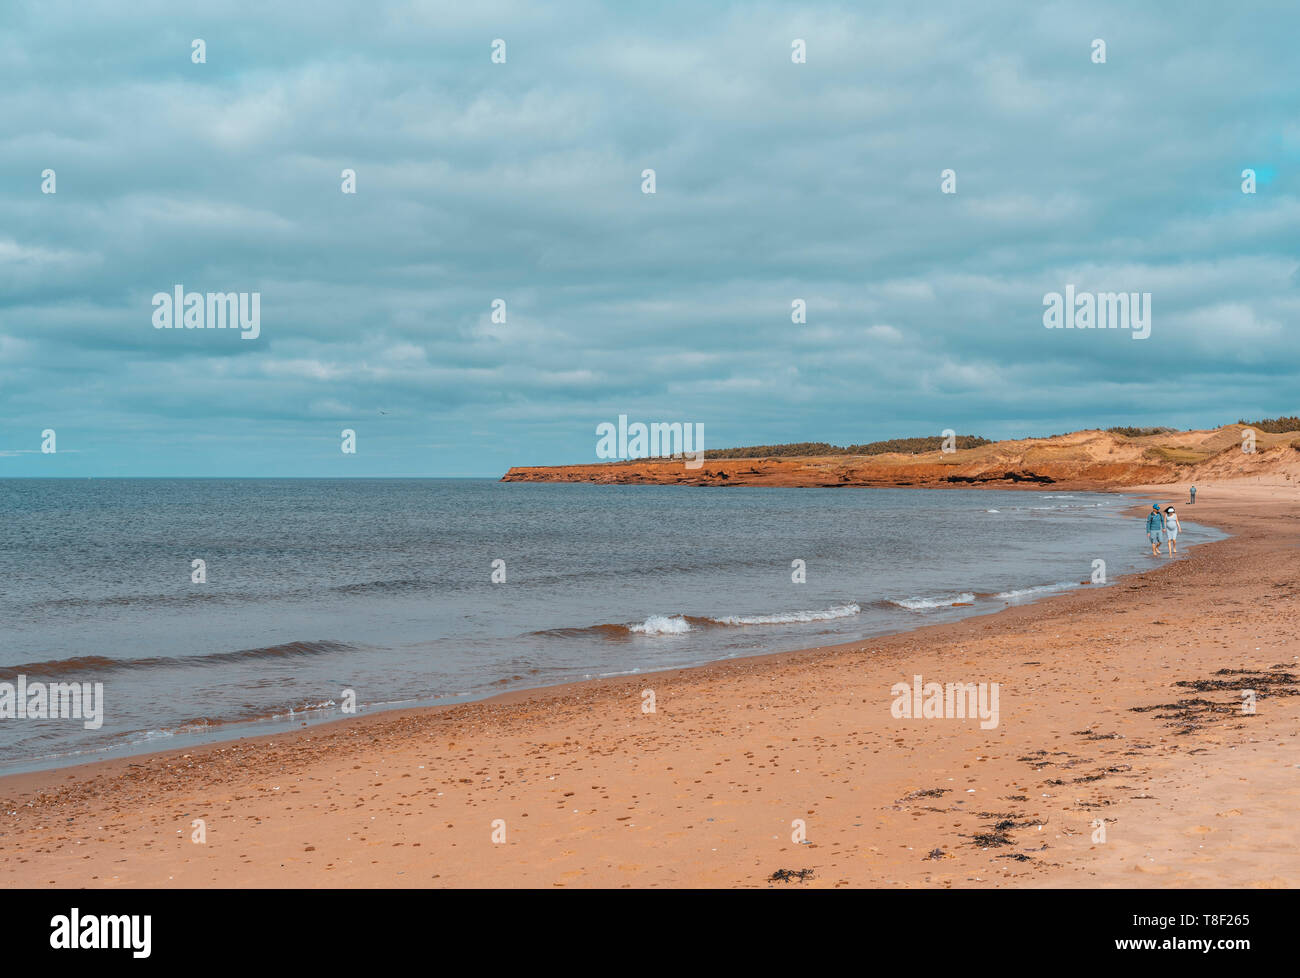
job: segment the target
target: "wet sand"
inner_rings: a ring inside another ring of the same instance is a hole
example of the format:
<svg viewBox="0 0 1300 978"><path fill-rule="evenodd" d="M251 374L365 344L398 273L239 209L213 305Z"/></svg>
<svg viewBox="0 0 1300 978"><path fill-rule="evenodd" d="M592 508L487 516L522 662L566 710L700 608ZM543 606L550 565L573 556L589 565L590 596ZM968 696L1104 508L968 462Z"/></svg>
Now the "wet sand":
<svg viewBox="0 0 1300 978"><path fill-rule="evenodd" d="M462 706L395 711L273 735L0 779L0 884L6 887L407 886L586 886L1279 887L1300 885L1300 859L1289 823L1300 802L1300 512L1295 486L1281 479L1201 484L1196 506L1187 506L1186 486L1156 486L1156 498L1176 502L1183 519L1215 525L1234 535L1105 588L1089 588L990 615L853 644L512 694ZM919 674L933 682L999 683L999 724L985 731L976 719L894 719L890 687ZM775 871L813 870L804 881L769 882ZM1257 691L1256 713L1242 713L1242 688ZM1134 515L1134 547L1145 546L1140 516ZM644 690L654 692L655 712L642 711ZM195 820L203 820L207 841L194 842Z"/></svg>

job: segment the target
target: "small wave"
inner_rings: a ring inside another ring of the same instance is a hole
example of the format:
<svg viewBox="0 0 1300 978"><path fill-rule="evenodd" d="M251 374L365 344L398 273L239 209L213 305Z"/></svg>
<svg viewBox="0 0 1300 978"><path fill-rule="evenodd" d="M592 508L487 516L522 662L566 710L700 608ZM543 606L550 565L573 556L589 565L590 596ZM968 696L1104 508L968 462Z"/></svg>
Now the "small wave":
<svg viewBox="0 0 1300 978"><path fill-rule="evenodd" d="M0 680L14 679L20 675L37 676L50 676L173 667L202 667L247 660L268 659L336 653L355 650L356 646L334 641L323 640L292 642L274 646L190 656L163 656L127 659L116 659L100 656L86 656L0 667Z"/></svg>
<svg viewBox="0 0 1300 978"><path fill-rule="evenodd" d="M301 587L275 591L237 592L203 589L179 593L114 595L98 597L68 597L48 599L32 604L38 607L89 611L101 608L178 608L216 604L235 604L276 599L282 600L307 597L316 593L314 588ZM437 582L408 579L384 579L333 585L324 589L330 593L362 596L415 594L455 585L444 581Z"/></svg>
<svg viewBox="0 0 1300 978"><path fill-rule="evenodd" d="M860 613L860 606L855 603L834 607L820 611L796 611L765 615L733 616L711 619L716 623L726 625L747 625L790 624L832 620L856 615Z"/></svg>
<svg viewBox="0 0 1300 978"><path fill-rule="evenodd" d="M1000 513L1000 510L996 509L988 509L984 512L989 513Z"/></svg>
<svg viewBox="0 0 1300 978"><path fill-rule="evenodd" d="M890 599L889 603L910 610L922 610L953 606L957 604L973 604L976 596L972 593L966 592L961 594L938 597L915 597L897 600Z"/></svg>
<svg viewBox="0 0 1300 978"><path fill-rule="evenodd" d="M1026 597L1070 589L1077 586L1075 582L1062 582L1055 584L1042 585L1027 588L1017 589L996 593L994 597L1005 600L1014 600Z"/></svg>
<svg viewBox="0 0 1300 978"><path fill-rule="evenodd" d="M308 703L298 707L290 706L286 714L272 714L272 719L282 719L299 717L306 714L318 713L321 711L331 709L337 705L333 698L315 703Z"/></svg>
<svg viewBox="0 0 1300 978"><path fill-rule="evenodd" d="M98 597L64 597L47 599L37 602L32 602L32 606L48 609L94 609L98 608L173 607L180 608L186 606L229 602L256 596L227 594L219 591L197 590L189 593L114 595Z"/></svg>
<svg viewBox="0 0 1300 978"><path fill-rule="evenodd" d="M531 634L555 638L581 638L594 635L608 639L625 639L633 635L664 635L685 634L699 628L727 626L780 625L834 620L859 614L861 609L857 602L821 610L802 610L769 614L724 616L714 618L689 615L650 615L643 622L628 624L602 624L580 627L565 627L542 630Z"/></svg>
<svg viewBox="0 0 1300 978"><path fill-rule="evenodd" d="M691 623L683 616L651 615L643 623L626 626L631 633L651 635L676 634L683 634L691 630Z"/></svg>
<svg viewBox="0 0 1300 978"><path fill-rule="evenodd" d="M608 639L626 639L629 634L629 625L606 623L589 626L575 627L560 627L541 630L531 633L535 636L564 639L585 637L591 635L595 635Z"/></svg>

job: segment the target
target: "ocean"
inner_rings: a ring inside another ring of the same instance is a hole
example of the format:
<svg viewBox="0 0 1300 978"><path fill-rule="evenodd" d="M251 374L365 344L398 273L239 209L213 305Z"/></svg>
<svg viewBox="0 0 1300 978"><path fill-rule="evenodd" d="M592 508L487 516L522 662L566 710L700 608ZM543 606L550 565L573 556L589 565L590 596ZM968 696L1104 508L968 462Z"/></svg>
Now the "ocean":
<svg viewBox="0 0 1300 978"><path fill-rule="evenodd" d="M90 730L82 719L0 718L0 771L33 769L275 730L339 717L349 689L361 714L399 705L452 703L517 689L844 642L982 613L1082 585L1102 559L1108 579L1152 565L1141 517L1121 515L1136 500L1120 495L1053 491L718 488L500 483L493 480L0 479L0 684L103 683L103 725ZM1219 531L1185 522L1179 550L1222 537ZM199 560L207 580L194 582Z"/></svg>

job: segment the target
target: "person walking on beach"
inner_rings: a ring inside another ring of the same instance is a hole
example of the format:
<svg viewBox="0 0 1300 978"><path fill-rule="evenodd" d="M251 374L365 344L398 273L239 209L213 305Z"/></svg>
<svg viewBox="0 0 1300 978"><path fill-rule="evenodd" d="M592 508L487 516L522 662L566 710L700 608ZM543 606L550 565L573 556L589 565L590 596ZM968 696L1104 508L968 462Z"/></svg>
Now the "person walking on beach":
<svg viewBox="0 0 1300 978"><path fill-rule="evenodd" d="M1190 504L1194 504L1196 499L1196 488L1193 484L1190 488Z"/></svg>
<svg viewBox="0 0 1300 978"><path fill-rule="evenodd" d="M1164 542L1165 520L1158 504L1153 504L1146 523L1146 529L1151 545L1153 557L1160 557L1160 546Z"/></svg>
<svg viewBox="0 0 1300 978"><path fill-rule="evenodd" d="M1171 505L1165 509L1165 521L1168 544L1168 556L1173 557L1176 553L1176 540L1180 529L1180 525L1178 517L1173 506Z"/></svg>

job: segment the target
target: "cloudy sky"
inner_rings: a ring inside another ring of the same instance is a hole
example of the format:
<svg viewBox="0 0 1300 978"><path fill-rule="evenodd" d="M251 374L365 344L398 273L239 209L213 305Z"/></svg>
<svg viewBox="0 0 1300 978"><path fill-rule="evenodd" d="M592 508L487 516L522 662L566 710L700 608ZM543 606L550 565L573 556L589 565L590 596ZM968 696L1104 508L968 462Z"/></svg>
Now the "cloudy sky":
<svg viewBox="0 0 1300 978"><path fill-rule="evenodd" d="M1300 90L1295 71L1299 16L1293 4L969 3L818 4L427 2L186 3L175 0L7 0L0 9L0 475L499 475L512 464L595 461L596 424L617 419L703 423L707 447L808 440L849 443L954 430L997 438L1120 424L1206 426L1297 411L1300 290ZM1152 293L1152 334L1044 329L1043 296L1065 288ZM261 293L261 333L152 328L152 295L184 289ZM339 451L343 428L357 432L357 454ZM40 453L43 430L57 431L57 454ZM807 301L807 324L791 323L793 299ZM942 170L955 170L957 194L941 194ZM1242 194L1243 169L1256 170L1257 194ZM341 193L342 170L356 170L356 194ZM791 62L793 40L806 41L807 63ZM641 192L644 169L656 170L656 194ZM492 322L492 300L506 300L506 323ZM205 41L207 63L192 63L192 40ZM1106 41L1106 63L1093 63L1093 39ZM55 170L56 193L41 193L44 170ZM496 38L505 40L506 63L491 61Z"/></svg>

